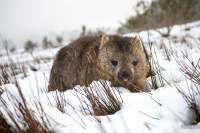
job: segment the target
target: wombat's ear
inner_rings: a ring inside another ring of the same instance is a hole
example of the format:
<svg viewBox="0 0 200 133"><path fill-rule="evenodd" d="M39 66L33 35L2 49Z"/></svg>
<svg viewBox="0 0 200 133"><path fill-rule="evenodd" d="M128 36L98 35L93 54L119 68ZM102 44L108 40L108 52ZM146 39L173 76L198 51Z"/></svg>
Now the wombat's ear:
<svg viewBox="0 0 200 133"><path fill-rule="evenodd" d="M141 49L144 49L143 42L139 36L137 34L136 36L132 38L132 44L137 47Z"/></svg>
<svg viewBox="0 0 200 133"><path fill-rule="evenodd" d="M100 45L99 49L102 49L109 40L110 39L108 35L104 34L103 34L99 37L101 38L100 41Z"/></svg>

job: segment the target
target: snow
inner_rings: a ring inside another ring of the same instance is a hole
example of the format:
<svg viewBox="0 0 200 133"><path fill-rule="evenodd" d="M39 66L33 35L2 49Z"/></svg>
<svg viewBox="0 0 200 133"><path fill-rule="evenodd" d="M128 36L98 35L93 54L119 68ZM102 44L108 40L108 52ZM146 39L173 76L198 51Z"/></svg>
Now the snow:
<svg viewBox="0 0 200 133"><path fill-rule="evenodd" d="M180 87L184 91L188 93L188 83L191 83L185 77L179 69L177 62L177 60L187 60L181 55L182 51L186 52L193 61L197 62L200 56L199 55L200 22L195 22L188 24L175 26L172 32L172 35L177 37L178 42L174 42L172 36L168 39L160 37L158 33L152 30L149 31L149 37L151 42L153 42L157 57L158 62L161 67L161 73L164 80L164 84L163 88L160 83L158 90L151 90L150 92L132 93L127 90L127 89L120 87L113 88L116 94L120 93L123 101L121 105L121 109L112 115L102 116L93 116L89 114L83 114L81 110L82 105L76 95L78 95L74 89L63 92L53 91L55 92L47 92L48 80L53 58L55 55L58 49L38 51L34 52L34 55L41 58L44 57L48 57L52 60L48 63L40 64L39 71L34 72L28 68L28 77L17 76L17 79L23 94L26 99L28 104L38 118L41 115L34 105L35 102L41 103L45 113L48 117L52 128L55 132L62 133L99 133L103 132L112 133L127 133L131 132L144 133L183 133L199 132L200 128L199 125L194 126L190 126L194 118L194 114L189 108L183 97L178 91L176 87ZM12 83L1 86L4 90L3 94L1 96L6 102L9 109L17 116L17 112L13 106L13 101L16 102L16 100L9 96L14 96L19 100L21 100L16 86ZM33 61L31 55L27 53L11 55L12 60L16 63L22 62ZM55 97L58 95L60 99L66 101L64 108L65 109L64 113L57 109ZM146 46L149 43L147 30L138 34L143 40ZM170 51L171 59L169 62L167 59L164 50L161 46L163 44L174 51ZM181 39L186 36L189 37L187 41L191 44L181 43ZM8 63L5 55L1 57L1 63ZM2 107L0 104L0 108L11 124L12 124ZM189 31L184 30L185 27L191 27ZM132 36L137 33L132 33L125 36ZM79 85L75 88L82 89ZM92 89L98 89L93 87ZM148 81L150 85L149 78Z"/></svg>

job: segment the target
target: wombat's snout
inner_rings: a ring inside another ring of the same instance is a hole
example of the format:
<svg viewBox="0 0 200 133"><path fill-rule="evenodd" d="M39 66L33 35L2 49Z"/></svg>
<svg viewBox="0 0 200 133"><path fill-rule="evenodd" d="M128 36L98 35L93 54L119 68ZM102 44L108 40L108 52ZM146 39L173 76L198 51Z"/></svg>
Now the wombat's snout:
<svg viewBox="0 0 200 133"><path fill-rule="evenodd" d="M132 80L131 71L130 69L126 68L121 68L119 72L118 73L118 80L124 85L128 85L131 80Z"/></svg>

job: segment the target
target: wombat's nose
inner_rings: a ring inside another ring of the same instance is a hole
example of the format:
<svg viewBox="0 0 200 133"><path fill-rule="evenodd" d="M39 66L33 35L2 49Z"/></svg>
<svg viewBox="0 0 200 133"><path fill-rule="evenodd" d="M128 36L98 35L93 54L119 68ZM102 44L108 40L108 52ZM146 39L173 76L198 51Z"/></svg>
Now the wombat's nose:
<svg viewBox="0 0 200 133"><path fill-rule="evenodd" d="M126 69L123 69L119 72L118 77L118 79L125 81L128 81L130 78L130 71L129 70L125 68Z"/></svg>

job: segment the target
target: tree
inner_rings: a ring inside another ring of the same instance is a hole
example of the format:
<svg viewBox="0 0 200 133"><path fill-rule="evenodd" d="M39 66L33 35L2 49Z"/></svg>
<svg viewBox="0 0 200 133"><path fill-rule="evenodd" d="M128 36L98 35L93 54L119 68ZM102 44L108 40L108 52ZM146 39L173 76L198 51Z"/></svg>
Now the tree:
<svg viewBox="0 0 200 133"><path fill-rule="evenodd" d="M80 34L80 37L87 36L96 36L101 35L107 32L108 29L101 28L93 29L95 30L89 29L88 30L84 24L82 27L82 30Z"/></svg>
<svg viewBox="0 0 200 133"><path fill-rule="evenodd" d="M16 46L13 41L5 39L2 39L2 42L4 46L5 50L7 50L13 53L14 52L16 51Z"/></svg>
<svg viewBox="0 0 200 133"><path fill-rule="evenodd" d="M49 40L48 39L46 36L43 38L42 45L43 43L43 48L46 48L44 49L48 48L53 47L53 43Z"/></svg>
<svg viewBox="0 0 200 133"><path fill-rule="evenodd" d="M37 47L37 44L31 41L32 40L27 40L25 43L24 48L26 51L31 52Z"/></svg>
<svg viewBox="0 0 200 133"><path fill-rule="evenodd" d="M86 30L87 32L86 27L84 24L81 29L80 37L81 35L81 37L86 35Z"/></svg>
<svg viewBox="0 0 200 133"><path fill-rule="evenodd" d="M56 38L56 42L60 45L63 43L63 38L61 36L57 36Z"/></svg>

